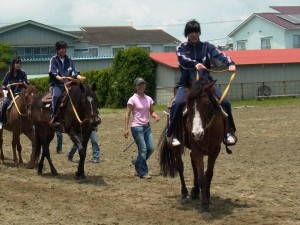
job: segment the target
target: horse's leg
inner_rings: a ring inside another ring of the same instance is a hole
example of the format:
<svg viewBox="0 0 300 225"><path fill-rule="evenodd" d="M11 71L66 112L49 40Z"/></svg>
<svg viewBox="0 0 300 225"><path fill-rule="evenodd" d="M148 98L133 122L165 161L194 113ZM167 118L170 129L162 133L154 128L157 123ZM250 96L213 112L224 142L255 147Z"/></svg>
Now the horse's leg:
<svg viewBox="0 0 300 225"><path fill-rule="evenodd" d="M0 132L0 163L3 163L4 161L3 146L3 129L1 129Z"/></svg>
<svg viewBox="0 0 300 225"><path fill-rule="evenodd" d="M206 196L208 200L209 203L211 203L210 200L210 192L211 182L213 177L214 167L215 163L220 151L212 151L217 153L213 154L215 155L210 155L208 156L207 169L205 174L206 176L207 185L206 190Z"/></svg>
<svg viewBox="0 0 300 225"><path fill-rule="evenodd" d="M41 175L43 171L44 162L45 156L44 150L43 148L41 158L38 164L38 168L37 173L39 175ZM40 148L41 148L41 145L36 146Z"/></svg>
<svg viewBox="0 0 300 225"><path fill-rule="evenodd" d="M28 164L28 168L32 168L35 167L35 162L32 161L32 158L35 153L36 147L35 149L36 141L34 138L36 134L35 133L35 127L32 128L34 129L32 129L28 132L24 132L25 136L27 136L27 138L31 141L32 149L30 158Z"/></svg>
<svg viewBox="0 0 300 225"><path fill-rule="evenodd" d="M192 150L190 154L190 155L193 172L194 178L193 182L194 180L194 185L191 190L191 196L194 200L195 199L199 198L200 192L199 182L198 177L198 173L196 165L193 159Z"/></svg>
<svg viewBox="0 0 300 225"><path fill-rule="evenodd" d="M18 166L19 162L21 163L22 162L23 164L22 158L19 159L19 161L18 163L18 159L16 151L17 150L19 154L19 158L21 156L22 146L21 148L20 141L20 133L15 131L13 131L12 145L13 153L13 158L14 164Z"/></svg>
<svg viewBox="0 0 300 225"><path fill-rule="evenodd" d="M48 144L44 144L43 147L43 156L46 157L46 158L48 161L50 168L52 176L57 176L58 174L57 170L56 169L53 164L50 156L49 143Z"/></svg>
<svg viewBox="0 0 300 225"><path fill-rule="evenodd" d="M85 163L86 154L87 144L88 141L87 140L85 141L81 144L82 148L83 149L78 149L79 156L80 156L77 172L75 173L75 177L77 180L81 180L86 178L85 175L84 167Z"/></svg>
<svg viewBox="0 0 300 225"><path fill-rule="evenodd" d="M203 154L202 154L196 149L197 150L192 150L193 162L195 165L197 169L198 176L198 180L201 192L201 198L202 212L209 212L209 204L206 193L207 193L207 182L206 177L204 173L204 160L203 162L204 157Z"/></svg>
<svg viewBox="0 0 300 225"><path fill-rule="evenodd" d="M181 184L181 199L183 200L187 199L188 195L188 190L186 186L184 175L184 164L182 160L181 146L180 148L173 149L175 158L176 158L176 167L180 178Z"/></svg>

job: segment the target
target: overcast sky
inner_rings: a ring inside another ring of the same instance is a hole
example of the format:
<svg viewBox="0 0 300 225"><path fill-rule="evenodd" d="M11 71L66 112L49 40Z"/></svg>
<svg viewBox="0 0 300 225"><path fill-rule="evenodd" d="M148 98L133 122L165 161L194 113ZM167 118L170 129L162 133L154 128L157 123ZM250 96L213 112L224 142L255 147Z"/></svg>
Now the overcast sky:
<svg viewBox="0 0 300 225"><path fill-rule="evenodd" d="M228 0L224 1L218 0L210 0L206 1L200 0L14 0L11 2L6 0L0 2L0 26L31 20L65 30L76 30L81 26L132 26L137 29L162 29L178 39L184 41L183 31L185 23L191 19L197 19L201 24L202 34L201 41L209 41L217 45L225 44L227 40L227 35L246 19L254 13L269 12L275 12L268 6L293 6L300 5L300 0Z"/></svg>

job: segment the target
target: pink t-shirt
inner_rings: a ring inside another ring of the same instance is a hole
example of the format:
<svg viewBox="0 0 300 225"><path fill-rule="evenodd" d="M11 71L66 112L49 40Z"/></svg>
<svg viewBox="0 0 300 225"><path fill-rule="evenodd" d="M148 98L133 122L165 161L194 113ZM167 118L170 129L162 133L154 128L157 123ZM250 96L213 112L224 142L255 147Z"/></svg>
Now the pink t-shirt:
<svg viewBox="0 0 300 225"><path fill-rule="evenodd" d="M139 126L147 125L149 122L150 111L149 111L151 104L152 106L154 102L152 98L151 97L146 95L142 96L142 97L135 93L128 101L127 104L133 105L132 114L133 117L131 125L132 127Z"/></svg>

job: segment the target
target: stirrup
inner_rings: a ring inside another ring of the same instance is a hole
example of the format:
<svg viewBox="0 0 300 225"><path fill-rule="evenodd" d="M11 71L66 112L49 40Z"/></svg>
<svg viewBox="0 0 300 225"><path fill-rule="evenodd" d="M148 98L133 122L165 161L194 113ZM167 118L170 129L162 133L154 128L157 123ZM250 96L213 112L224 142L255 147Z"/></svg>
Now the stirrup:
<svg viewBox="0 0 300 225"><path fill-rule="evenodd" d="M225 138L224 139L223 143L228 146L232 146L236 144L237 143L237 139L235 135L233 133L229 132L230 133L227 133Z"/></svg>

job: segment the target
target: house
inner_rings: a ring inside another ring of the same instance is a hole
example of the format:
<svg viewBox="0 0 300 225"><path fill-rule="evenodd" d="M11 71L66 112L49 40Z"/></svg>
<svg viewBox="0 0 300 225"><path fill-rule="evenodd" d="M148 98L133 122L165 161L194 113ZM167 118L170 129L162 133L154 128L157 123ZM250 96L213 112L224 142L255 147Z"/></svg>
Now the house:
<svg viewBox="0 0 300 225"><path fill-rule="evenodd" d="M231 57L234 61L237 67L236 74L227 96L232 100L241 100L254 98L262 94L258 92L266 88L270 89L272 95L300 95L300 49L284 49L244 50L223 51L224 53ZM156 84L156 104L167 104L169 100L173 97L176 84L180 77L180 70L178 64L176 53L150 53L150 57L157 65L155 74ZM219 73L215 72L212 72L214 79L217 79L217 83L222 91L226 89L232 74L228 72ZM223 65L218 65L221 67L214 65L211 70L218 71L226 69Z"/></svg>
<svg viewBox="0 0 300 225"><path fill-rule="evenodd" d="M300 48L300 6L271 6L271 8L278 12L264 13L255 13L247 19L229 34L229 36L233 41L233 50L267 49L279 49L296 48Z"/></svg>
<svg viewBox="0 0 300 225"><path fill-rule="evenodd" d="M28 75L33 75L48 74L49 59L55 54L55 42L62 40L68 42L68 54L73 60L77 68L81 71L111 67L114 55L118 50L134 46L139 46L154 52L167 52L174 51L179 40L173 37L162 30L137 30L132 27L127 26L105 27L84 27L79 31L70 32L30 20L6 26L0 28L0 42L8 43L12 45L17 55L21 57L22 61L22 67Z"/></svg>

